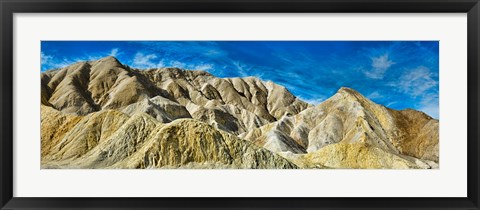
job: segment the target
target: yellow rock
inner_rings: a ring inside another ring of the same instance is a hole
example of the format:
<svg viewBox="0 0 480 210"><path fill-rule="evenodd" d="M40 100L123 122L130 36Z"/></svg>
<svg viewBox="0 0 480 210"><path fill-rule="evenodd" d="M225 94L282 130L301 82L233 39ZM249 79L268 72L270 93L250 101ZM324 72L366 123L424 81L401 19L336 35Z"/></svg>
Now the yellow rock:
<svg viewBox="0 0 480 210"><path fill-rule="evenodd" d="M317 151L305 155L299 160L305 163L307 167L312 167L311 164L318 164L328 168L360 169L397 169L420 168L413 162L378 148L362 143L338 143L336 144L328 145Z"/></svg>

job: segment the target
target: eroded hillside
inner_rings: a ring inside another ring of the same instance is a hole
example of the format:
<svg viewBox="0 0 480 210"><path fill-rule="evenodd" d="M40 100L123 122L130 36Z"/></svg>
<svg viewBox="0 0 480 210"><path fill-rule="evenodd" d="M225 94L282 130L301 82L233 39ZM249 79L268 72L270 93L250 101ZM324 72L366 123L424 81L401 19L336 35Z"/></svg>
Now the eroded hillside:
<svg viewBox="0 0 480 210"><path fill-rule="evenodd" d="M253 77L239 78L218 78L206 72L171 68L139 70L123 65L115 57L108 57L96 61L82 62L60 69L48 71L41 74L41 140L42 168L276 168L437 168L439 159L438 121L421 112L413 110L392 110L371 101L352 89L342 88L331 98L316 106L310 105L300 100L282 86Z"/></svg>

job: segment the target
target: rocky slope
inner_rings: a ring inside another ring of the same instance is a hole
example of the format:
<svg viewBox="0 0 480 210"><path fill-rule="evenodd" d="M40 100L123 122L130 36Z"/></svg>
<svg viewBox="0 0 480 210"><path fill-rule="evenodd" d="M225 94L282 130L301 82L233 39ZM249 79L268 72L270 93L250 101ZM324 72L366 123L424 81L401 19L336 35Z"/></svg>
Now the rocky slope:
<svg viewBox="0 0 480 210"><path fill-rule="evenodd" d="M392 155L394 159L404 159L411 162L419 167L436 167L439 160L438 121L421 112L410 110L396 111L374 103L352 89L342 87L336 94L318 106L309 108L293 116L286 115L276 122L252 130L240 135L240 137L249 140L258 145L280 153L308 154L307 158L316 156L316 162L329 167L361 167L355 163L349 164L347 159L339 157L353 153L355 157L359 157L359 149L369 155L378 156L379 152ZM386 163L382 164L373 164L372 168L376 166L390 168L393 164ZM342 159L345 163L332 164L330 158L336 158L335 163ZM387 157L385 154L378 157Z"/></svg>
<svg viewBox="0 0 480 210"><path fill-rule="evenodd" d="M168 122L180 118L194 118L208 123L218 128L235 134L239 134L251 129L277 120L286 113L295 114L307 108L308 104L298 99L285 88L270 82L264 82L254 77L242 78L217 78L205 71L188 71L176 68L170 68L143 70L132 69L122 64L114 57L107 57L98 61L82 62L60 69L46 72L41 74L42 94L42 104L52 107L65 113L84 115L101 110L116 109L128 114L140 112L146 112L162 122Z"/></svg>
<svg viewBox="0 0 480 210"><path fill-rule="evenodd" d="M218 78L204 71L194 71L171 68L140 70L123 65L114 56L94 61L77 63L64 68L41 73L41 140L42 168L437 168L439 160L438 121L420 112L413 110L392 110L374 103L352 89L342 87L334 96L317 106L313 107L295 97L284 87L252 77L242 78Z"/></svg>
<svg viewBox="0 0 480 210"><path fill-rule="evenodd" d="M180 119L168 124L164 124L145 113L136 114L130 117L120 112L114 110L102 111L82 116L72 116L42 105L42 168L49 168L175 168L179 167L196 168L274 168L282 169L297 168L297 166L284 158L239 138L232 134L218 130L208 124L192 119ZM72 126L72 121L78 122ZM49 119L61 119L51 121Z"/></svg>

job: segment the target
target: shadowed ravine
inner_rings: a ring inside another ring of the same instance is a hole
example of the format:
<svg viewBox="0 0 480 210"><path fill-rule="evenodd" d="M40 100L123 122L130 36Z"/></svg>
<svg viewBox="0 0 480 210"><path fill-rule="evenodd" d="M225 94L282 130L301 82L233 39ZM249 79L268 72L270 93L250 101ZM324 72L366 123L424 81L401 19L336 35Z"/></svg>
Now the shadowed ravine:
<svg viewBox="0 0 480 210"><path fill-rule="evenodd" d="M218 78L206 72L171 68L137 70L124 65L113 57L107 57L100 60L77 63L64 68L41 73L41 140L42 168L254 168L273 169L316 168L416 168L425 169L439 167L439 121L421 112L409 109L398 111L376 104L351 88L342 88L330 98L317 106L310 105L300 100L284 87L271 82L266 82L254 77L238 78Z"/></svg>

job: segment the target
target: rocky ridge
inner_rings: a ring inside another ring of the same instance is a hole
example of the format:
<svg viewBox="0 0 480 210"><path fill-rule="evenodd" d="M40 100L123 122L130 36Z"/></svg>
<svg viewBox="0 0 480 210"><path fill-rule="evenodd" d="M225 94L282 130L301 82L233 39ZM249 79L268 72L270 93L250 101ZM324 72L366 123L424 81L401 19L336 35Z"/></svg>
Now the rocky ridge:
<svg viewBox="0 0 480 210"><path fill-rule="evenodd" d="M42 168L49 168L173 168L181 167L196 168L209 168L213 166L223 168L276 168L280 169L297 168L297 166L284 158L239 138L232 134L216 129L210 125L193 119L180 119L166 125L145 113L139 113L130 117L120 112L114 110L102 111L79 117L74 117L42 105L42 123L42 131L55 126L57 130L51 134L52 138L42 137ZM58 117L64 120L46 122L51 117ZM77 125L72 126L67 122L77 119Z"/></svg>
<svg viewBox="0 0 480 210"><path fill-rule="evenodd" d="M42 95L42 104L53 107L65 113L84 115L101 110L114 109L129 114L136 112L148 112L164 123L180 118L194 118L208 123L218 128L232 133L239 134L251 129L277 120L286 113L295 114L310 106L292 95L285 87L269 82L265 82L253 77L243 78L217 78L205 71L191 71L174 68L169 68L142 70L133 69L122 64L115 57L108 57L95 61L77 63L62 69L41 73Z"/></svg>
<svg viewBox="0 0 480 210"><path fill-rule="evenodd" d="M438 120L434 119L423 113L413 110L404 110L400 111L389 109L383 106L376 104L350 88L341 88L335 95L317 106L309 108L293 116L285 116L277 121L241 134L240 137L251 141L272 151L279 153L309 154L305 157L320 156L324 158L329 157L339 157L338 150L342 153L356 153L358 149L373 148L394 156L418 163L419 167L436 167L439 160L438 152L439 148L438 139ZM331 167L339 166L323 163L323 165ZM381 166L387 168L391 167L391 164ZM371 149L366 149L366 153L370 153ZM350 145L361 145L355 147Z"/></svg>

